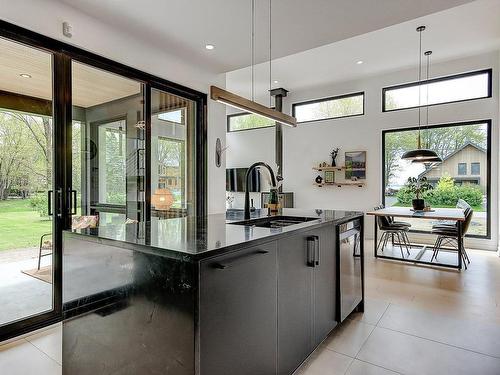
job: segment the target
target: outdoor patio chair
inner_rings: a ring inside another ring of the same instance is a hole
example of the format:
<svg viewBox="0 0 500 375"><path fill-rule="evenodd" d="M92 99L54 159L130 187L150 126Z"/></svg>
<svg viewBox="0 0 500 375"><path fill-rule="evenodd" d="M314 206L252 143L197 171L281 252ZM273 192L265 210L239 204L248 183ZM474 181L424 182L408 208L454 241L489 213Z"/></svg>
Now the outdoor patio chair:
<svg viewBox="0 0 500 375"><path fill-rule="evenodd" d="M88 216L76 216L72 218L72 229L79 229L94 228L98 226L99 216L97 215L90 215ZM52 254L53 246L53 240L48 236L52 236L52 233L47 233L42 235L40 239L38 260L38 264L37 269L40 270L41 264L41 258ZM43 254L44 250L50 252Z"/></svg>

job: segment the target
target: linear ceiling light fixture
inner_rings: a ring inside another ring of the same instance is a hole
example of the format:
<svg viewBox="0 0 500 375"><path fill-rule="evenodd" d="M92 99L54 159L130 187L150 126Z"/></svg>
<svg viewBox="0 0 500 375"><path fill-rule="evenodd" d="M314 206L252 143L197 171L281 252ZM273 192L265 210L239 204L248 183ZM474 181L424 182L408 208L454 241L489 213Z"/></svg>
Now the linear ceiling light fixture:
<svg viewBox="0 0 500 375"><path fill-rule="evenodd" d="M416 30L419 34L419 68L418 75L419 90L418 94L419 96L418 103L419 101L418 112L418 130L417 145L417 149L411 150L406 152L402 155L401 159L410 161L414 163L423 163L438 162L442 161L435 151L427 149L423 149L421 146L421 97L422 75L422 32L427 28L424 26L419 26ZM426 103L427 107L428 109L428 103ZM430 55L427 55L428 58Z"/></svg>
<svg viewBox="0 0 500 375"><path fill-rule="evenodd" d="M288 126L293 127L297 127L297 122L296 118L265 106L259 103L255 102L254 97L254 44L255 34L254 30L255 24L255 0L251 0L252 16L251 25L251 86L252 100L243 97L215 86L211 86L210 91L210 95L211 99L232 107L257 115ZM270 15L269 13L270 21L269 30L270 34L269 55L270 58L269 63L269 88L271 91L271 1L270 3Z"/></svg>
<svg viewBox="0 0 500 375"><path fill-rule="evenodd" d="M293 127L297 126L296 118L267 107L261 104L230 92L215 86L211 86L211 99L232 107L266 118L279 123Z"/></svg>

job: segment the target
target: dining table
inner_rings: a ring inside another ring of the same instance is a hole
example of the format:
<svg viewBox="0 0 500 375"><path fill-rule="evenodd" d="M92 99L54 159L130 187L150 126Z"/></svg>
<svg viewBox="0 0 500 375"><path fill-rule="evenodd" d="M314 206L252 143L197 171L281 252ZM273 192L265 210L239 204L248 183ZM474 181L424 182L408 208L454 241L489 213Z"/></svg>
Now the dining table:
<svg viewBox="0 0 500 375"><path fill-rule="evenodd" d="M374 224L374 256L377 258L383 258L421 264L426 264L451 268L462 269L462 254L461 250L463 245L463 224L465 220L465 214L463 209L457 208L433 208L429 210L414 210L410 207L387 207L367 212L366 214L375 217ZM449 222L455 222L457 226L457 260L456 264L430 261L422 259L429 247L434 251L434 246L414 244L411 244L411 248L420 248L421 250L412 257L408 257L392 255L378 254L378 243L377 239L378 227L376 217L383 216L397 218L406 218L426 220L432 220L438 222L446 221Z"/></svg>

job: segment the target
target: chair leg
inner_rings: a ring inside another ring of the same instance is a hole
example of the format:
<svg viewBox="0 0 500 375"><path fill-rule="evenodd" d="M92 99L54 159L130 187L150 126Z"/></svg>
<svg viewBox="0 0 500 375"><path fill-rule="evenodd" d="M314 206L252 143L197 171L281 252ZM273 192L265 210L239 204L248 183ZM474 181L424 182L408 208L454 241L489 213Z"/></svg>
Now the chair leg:
<svg viewBox="0 0 500 375"><path fill-rule="evenodd" d="M466 259L469 264L470 264L470 260L468 256L468 254L466 250L464 245L462 245L462 251L465 256Z"/></svg>
<svg viewBox="0 0 500 375"><path fill-rule="evenodd" d="M431 259L431 263L435 258L437 261L437 257L439 250L439 249L443 240L443 238L442 236L438 236L435 243L434 248L433 255Z"/></svg>
<svg viewBox="0 0 500 375"><path fill-rule="evenodd" d="M405 231L402 231L401 233L404 241L408 256L410 254L409 248L411 248L410 242Z"/></svg>
<svg viewBox="0 0 500 375"><path fill-rule="evenodd" d="M401 240L399 232L395 232L393 235L393 238L395 234L396 235L398 239L400 249L402 257L403 258L404 258L404 254L402 244L402 240Z"/></svg>
<svg viewBox="0 0 500 375"><path fill-rule="evenodd" d="M386 248L388 241L389 241L390 235L387 231L386 234L383 245L382 246L382 251Z"/></svg>
<svg viewBox="0 0 500 375"><path fill-rule="evenodd" d="M41 265L42 249L42 244L43 236L42 239L40 241L39 252L38 259L38 263L37 270L40 270Z"/></svg>
<svg viewBox="0 0 500 375"><path fill-rule="evenodd" d="M377 251L380 247L380 246L383 242L385 238L386 232L383 232L377 245ZM382 250L383 252L383 249Z"/></svg>

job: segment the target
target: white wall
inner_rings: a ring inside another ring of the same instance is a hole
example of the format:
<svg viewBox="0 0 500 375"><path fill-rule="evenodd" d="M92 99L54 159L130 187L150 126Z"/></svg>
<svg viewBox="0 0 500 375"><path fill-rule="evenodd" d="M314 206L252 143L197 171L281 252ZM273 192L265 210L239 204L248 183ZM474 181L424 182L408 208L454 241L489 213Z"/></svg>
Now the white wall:
<svg viewBox="0 0 500 375"><path fill-rule="evenodd" d="M127 34L121 30L117 30L65 4L51 0L0 0L1 19L50 37L54 38L138 69L203 92L208 93L210 84L217 84L223 88L225 84L224 76L214 74L192 62L181 60L172 54L135 37L132 30ZM225 107L208 100L208 175L209 187L208 191L209 213L223 212L225 208L224 186L225 182L224 164L220 169L215 167L214 158L214 144L217 137L224 139L225 135ZM62 35L62 21L68 21L73 27L73 36L70 40Z"/></svg>
<svg viewBox="0 0 500 375"><path fill-rule="evenodd" d="M416 80L416 68L358 80L310 88L296 92L291 92L285 100L285 110L291 113L291 103L360 91L365 91L365 115L363 116L299 124L297 128L284 128L284 191L294 191L296 207L303 208L323 208L350 209L366 211L371 209L381 201L382 170L381 159L381 131L385 129L413 126L418 125L417 110L407 110L385 113L381 111L381 91L383 87ZM499 56L497 52L434 65L432 69L433 77L492 67L494 76L493 98L430 107L429 124L475 120L492 119L492 202L498 202L498 141L499 137L498 126L499 101L498 78ZM330 160L329 153L333 147L341 147L339 162L343 162L344 151L367 150L367 178L365 187L319 188L312 185L317 174L311 168L321 162ZM274 134L272 129L263 129L227 134L227 141L230 146L227 157L227 166L247 166L254 160L274 161ZM481 248L496 249L498 244L498 205L494 203L491 208L492 227L492 240L481 240ZM373 221L368 217L367 224L367 233L369 237L373 235Z"/></svg>

